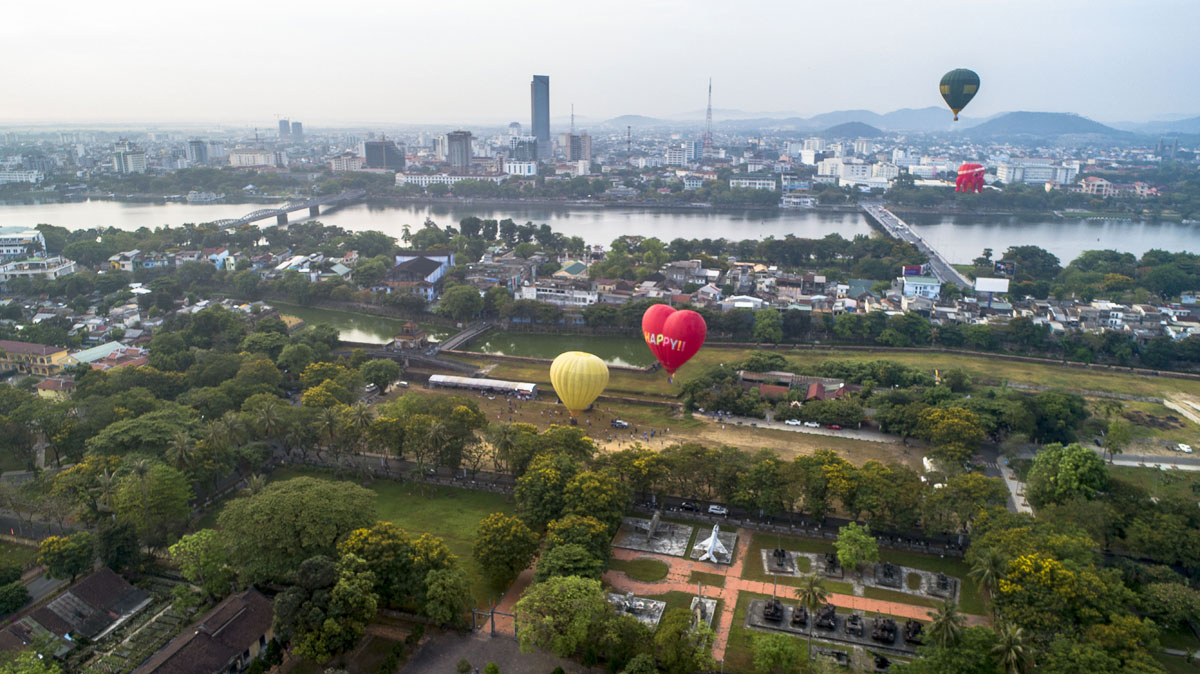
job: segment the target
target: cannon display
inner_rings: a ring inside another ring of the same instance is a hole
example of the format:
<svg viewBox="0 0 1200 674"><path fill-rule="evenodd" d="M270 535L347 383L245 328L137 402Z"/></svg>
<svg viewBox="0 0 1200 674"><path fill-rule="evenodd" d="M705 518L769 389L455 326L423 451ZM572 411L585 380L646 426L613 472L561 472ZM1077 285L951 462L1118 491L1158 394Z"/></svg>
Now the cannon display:
<svg viewBox="0 0 1200 674"><path fill-rule="evenodd" d="M801 605L794 608L790 622L793 627L805 627L808 622L808 611L806 607Z"/></svg>
<svg viewBox="0 0 1200 674"><path fill-rule="evenodd" d="M889 562L884 562L876 566L876 583L883 586L898 588L902 587L903 578L902 577L901 568Z"/></svg>
<svg viewBox="0 0 1200 674"><path fill-rule="evenodd" d="M784 610L782 602L777 598L773 598L765 602L762 612L764 620L772 622L781 622L784 616Z"/></svg>
<svg viewBox="0 0 1200 674"><path fill-rule="evenodd" d="M825 553L823 560L824 562L823 567L825 575L838 576L842 576L842 570L836 553Z"/></svg>
<svg viewBox="0 0 1200 674"><path fill-rule="evenodd" d="M921 639L923 628L922 624L914 620L910 620L905 622L904 633L904 638L907 643L914 644L921 644L923 639Z"/></svg>
<svg viewBox="0 0 1200 674"><path fill-rule="evenodd" d="M862 617L856 613L854 613L846 617L844 627L847 634L855 636L862 636L864 631L864 625Z"/></svg>
<svg viewBox="0 0 1200 674"><path fill-rule="evenodd" d="M882 654L873 653L874 669L875 672L887 672L890 670L891 660Z"/></svg>
<svg viewBox="0 0 1200 674"><path fill-rule="evenodd" d="M875 618L871 635L871 639L879 643L891 645L895 643L897 632L897 626L894 620L890 618Z"/></svg>
<svg viewBox="0 0 1200 674"><path fill-rule="evenodd" d="M815 619L815 624L817 628L828 630L834 630L837 626L837 621L836 608L831 604L825 604L819 611Z"/></svg>
<svg viewBox="0 0 1200 674"><path fill-rule="evenodd" d="M820 656L834 660L839 665L847 668L850 664L850 656L846 652L830 649L815 648L813 654L813 660Z"/></svg>

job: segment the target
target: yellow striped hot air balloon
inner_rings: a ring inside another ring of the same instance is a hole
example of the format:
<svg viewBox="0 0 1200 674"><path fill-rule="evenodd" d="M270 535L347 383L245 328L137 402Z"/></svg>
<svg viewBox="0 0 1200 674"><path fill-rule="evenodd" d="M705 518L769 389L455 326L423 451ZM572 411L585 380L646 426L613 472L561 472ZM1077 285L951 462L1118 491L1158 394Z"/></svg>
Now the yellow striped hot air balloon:
<svg viewBox="0 0 1200 674"><path fill-rule="evenodd" d="M555 358L550 367L550 376L551 382L558 396L574 419L578 413L590 406L605 388L609 378L608 368L600 358L592 354L578 351L569 351L561 354Z"/></svg>

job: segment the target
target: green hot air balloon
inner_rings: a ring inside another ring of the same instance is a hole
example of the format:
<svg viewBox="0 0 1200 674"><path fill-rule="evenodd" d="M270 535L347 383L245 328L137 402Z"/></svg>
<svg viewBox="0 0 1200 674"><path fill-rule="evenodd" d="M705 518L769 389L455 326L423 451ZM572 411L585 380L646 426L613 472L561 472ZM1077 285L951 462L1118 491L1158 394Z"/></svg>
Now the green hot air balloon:
<svg viewBox="0 0 1200 674"><path fill-rule="evenodd" d="M958 120L958 113L970 102L977 92L980 84L979 76L971 70L960 68L947 73L941 78L940 87L940 93L954 114L954 121Z"/></svg>

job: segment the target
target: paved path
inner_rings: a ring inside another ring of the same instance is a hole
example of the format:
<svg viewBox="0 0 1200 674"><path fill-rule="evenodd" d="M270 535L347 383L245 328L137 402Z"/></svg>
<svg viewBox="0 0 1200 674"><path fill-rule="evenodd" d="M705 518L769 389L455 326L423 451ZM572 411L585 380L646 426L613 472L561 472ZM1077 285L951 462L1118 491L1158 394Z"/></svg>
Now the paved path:
<svg viewBox="0 0 1200 674"><path fill-rule="evenodd" d="M722 588L704 587L705 596L720 599L723 605L714 627L713 655L719 662L724 660L739 594L744 591L770 596L776 588L770 583L742 578L747 552L751 542L752 532L740 530L732 566L620 548L612 548L614 558L628 560L649 558L664 562L669 566L668 575L661 581L651 583L636 581L618 571L607 571L603 579L619 592L633 592L638 596L658 595L673 591L695 594L697 586L688 579L694 570L725 576L725 584ZM865 613L882 613L904 618L927 620L930 609L913 605L835 593L829 593L828 602L837 606ZM785 598L795 591L790 585L778 586L779 594ZM983 624L986 619L980 616L968 616L969 624Z"/></svg>
<svg viewBox="0 0 1200 674"><path fill-rule="evenodd" d="M709 423L733 426L740 422L743 426L753 425L758 428L853 439L857 440L882 443L897 444L901 442L900 437L869 429L855 429L845 428L841 430L835 430L822 427L812 428L812 427L788 425L784 422L772 421L758 418L734 416L728 417L714 418L706 414L697 414L695 417Z"/></svg>
<svg viewBox="0 0 1200 674"><path fill-rule="evenodd" d="M1025 488L1025 484L1018 480L1012 468L1008 465L999 466L1002 478L1010 493L1009 508L1012 512L1032 514L1033 512L1024 495Z"/></svg>

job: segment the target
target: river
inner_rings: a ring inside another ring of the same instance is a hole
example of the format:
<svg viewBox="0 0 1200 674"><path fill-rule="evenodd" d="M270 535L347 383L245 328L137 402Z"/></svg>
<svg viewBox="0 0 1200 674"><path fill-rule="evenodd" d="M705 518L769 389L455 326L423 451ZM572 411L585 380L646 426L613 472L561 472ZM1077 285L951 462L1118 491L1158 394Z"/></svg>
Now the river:
<svg viewBox="0 0 1200 674"><path fill-rule="evenodd" d="M590 244L606 244L622 234L636 234L668 240L678 237L735 239L794 236L816 239L835 232L849 238L872 231L861 212L696 210L564 207L544 205L415 204L387 205L361 203L320 215L319 220L351 230L377 229L399 238L406 224L416 230L428 217L441 225L455 224L466 216L546 223L566 236L581 236ZM1175 251L1200 249L1200 228L1173 222L1094 222L1049 217L906 215L908 223L954 263L967 263L987 247L999 254L1012 245L1038 245L1057 255L1064 264L1088 249L1111 248L1139 255L1152 247ZM32 226L43 222L73 229L110 225L125 230L236 217L267 205L245 204L128 203L93 199L85 202L0 205L0 226ZM270 220L258 223L268 227Z"/></svg>

